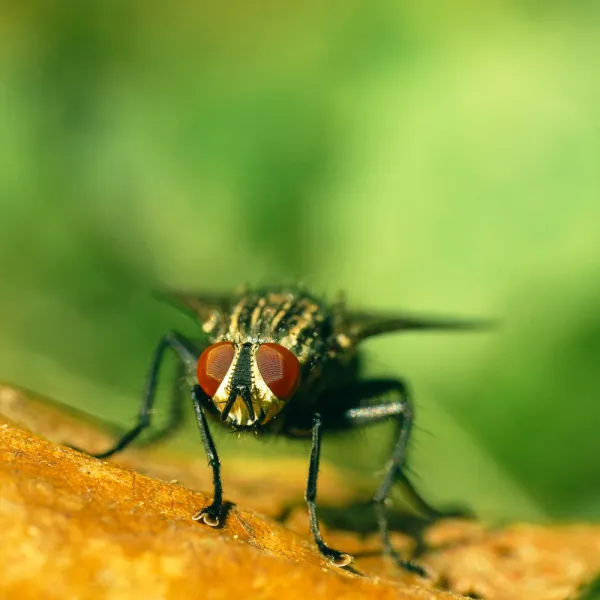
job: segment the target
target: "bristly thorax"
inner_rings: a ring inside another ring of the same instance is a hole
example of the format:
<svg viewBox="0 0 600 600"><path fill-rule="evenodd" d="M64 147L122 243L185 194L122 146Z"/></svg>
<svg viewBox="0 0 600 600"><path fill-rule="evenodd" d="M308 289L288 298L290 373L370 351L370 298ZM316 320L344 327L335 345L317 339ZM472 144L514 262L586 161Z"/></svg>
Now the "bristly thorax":
<svg viewBox="0 0 600 600"><path fill-rule="evenodd" d="M213 333L214 339L220 341L226 340L240 343L249 342L258 343L275 342L291 350L298 358L301 364L305 364L332 334L332 317L329 310L326 306L309 295L299 291L284 291L250 292L243 294L231 308L229 315L223 315L224 319Z"/></svg>

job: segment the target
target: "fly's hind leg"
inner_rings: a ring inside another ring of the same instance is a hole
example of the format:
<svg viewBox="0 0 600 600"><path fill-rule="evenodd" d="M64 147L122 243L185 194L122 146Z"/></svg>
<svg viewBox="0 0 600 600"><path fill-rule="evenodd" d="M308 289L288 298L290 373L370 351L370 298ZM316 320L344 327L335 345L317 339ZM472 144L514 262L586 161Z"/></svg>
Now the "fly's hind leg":
<svg viewBox="0 0 600 600"><path fill-rule="evenodd" d="M412 403L404 383L399 380L375 380L357 383L352 389L351 393L356 405L346 409L342 415L328 414L332 428L341 429L357 428L392 419L398 423L398 431L392 454L386 465L383 479L373 498L375 514L385 553L391 556L404 569L425 576L425 572L421 567L400 557L391 543L386 505L393 483L401 482L409 493L414 503L430 517L440 514L422 498L404 472L403 468L408 444L412 428L414 415ZM396 399L389 401L381 399L392 394Z"/></svg>

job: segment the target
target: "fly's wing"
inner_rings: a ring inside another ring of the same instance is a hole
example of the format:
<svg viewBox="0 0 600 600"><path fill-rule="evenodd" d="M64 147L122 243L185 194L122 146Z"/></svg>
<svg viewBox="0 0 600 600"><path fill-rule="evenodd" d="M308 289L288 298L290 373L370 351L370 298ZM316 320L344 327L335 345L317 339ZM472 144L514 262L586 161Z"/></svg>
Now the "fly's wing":
<svg viewBox="0 0 600 600"><path fill-rule="evenodd" d="M390 332L435 330L444 331L458 331L483 330L493 328L497 323L487 320L476 320L452 318L433 317L405 314L388 315L366 312L348 311L344 319L344 333L356 343L370 337Z"/></svg>
<svg viewBox="0 0 600 600"><path fill-rule="evenodd" d="M223 317L223 315L228 313L233 304L236 294L191 292L185 292L173 290L161 290L154 293L161 299L182 310L202 323L205 331L208 332L212 330Z"/></svg>

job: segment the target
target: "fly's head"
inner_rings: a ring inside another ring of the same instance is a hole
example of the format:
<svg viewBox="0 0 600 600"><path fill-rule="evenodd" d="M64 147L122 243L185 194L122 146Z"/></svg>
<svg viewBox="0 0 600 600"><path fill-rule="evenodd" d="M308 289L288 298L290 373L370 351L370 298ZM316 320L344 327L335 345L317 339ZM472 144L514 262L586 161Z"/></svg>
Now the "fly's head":
<svg viewBox="0 0 600 600"><path fill-rule="evenodd" d="M197 377L200 386L212 402L219 413L221 420L236 429L256 429L265 424L278 414L300 385L301 371L300 362L294 353L282 345L274 343L220 341L211 345L202 352L197 364Z"/></svg>

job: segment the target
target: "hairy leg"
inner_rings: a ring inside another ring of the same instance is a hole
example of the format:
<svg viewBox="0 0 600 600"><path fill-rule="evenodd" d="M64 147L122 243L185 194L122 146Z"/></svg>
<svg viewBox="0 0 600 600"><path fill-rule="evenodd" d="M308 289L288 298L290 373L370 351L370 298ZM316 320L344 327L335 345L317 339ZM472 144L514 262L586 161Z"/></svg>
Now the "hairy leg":
<svg viewBox="0 0 600 600"><path fill-rule="evenodd" d="M195 385L192 389L192 400L201 436L204 446L213 474L213 485L214 491L212 504L200 511L192 517L194 520L201 521L210 526L217 527L219 524L222 512L223 504L222 498L223 494L220 470L220 462L212 436L210 432L205 414L203 408L204 394L199 386Z"/></svg>
<svg viewBox="0 0 600 600"><path fill-rule="evenodd" d="M137 438L146 429L151 425L152 409L155 401L158 378L167 350L172 350L188 372L194 370L197 359L197 353L191 342L176 332L168 332L160 340L155 350L149 371L139 410L136 424L128 431L108 450L92 455L97 458L106 458L123 450ZM181 413L177 407L173 407L172 415L173 419L170 425L174 427L180 423L176 417ZM176 394L173 398L174 403L180 401L180 395Z"/></svg>
<svg viewBox="0 0 600 600"><path fill-rule="evenodd" d="M322 538L316 513L317 482L321 448L322 426L321 418L319 414L315 414L313 418L312 443L306 492L305 499L308 507L310 522L310 529L316 544L323 555L329 559L334 566L341 567L347 566L352 560L351 556L333 549L326 545Z"/></svg>

